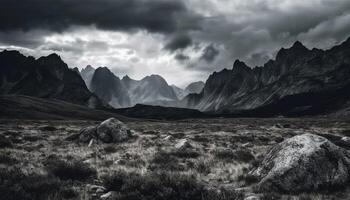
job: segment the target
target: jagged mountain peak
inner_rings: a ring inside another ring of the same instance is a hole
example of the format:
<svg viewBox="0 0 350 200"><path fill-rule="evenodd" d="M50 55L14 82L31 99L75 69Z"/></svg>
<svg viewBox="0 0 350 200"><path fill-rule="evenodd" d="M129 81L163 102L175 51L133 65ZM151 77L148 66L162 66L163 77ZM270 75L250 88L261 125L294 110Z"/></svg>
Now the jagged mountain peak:
<svg viewBox="0 0 350 200"><path fill-rule="evenodd" d="M276 56L276 61L285 61L289 59L291 60L296 59L302 58L303 57L308 56L308 53L312 52L301 43L302 42L296 41L290 48L284 49L286 48L281 48L278 52Z"/></svg>
<svg viewBox="0 0 350 200"><path fill-rule="evenodd" d="M303 49L305 48L308 49L302 44L303 43L299 41L295 41L291 48L299 49Z"/></svg>
<svg viewBox="0 0 350 200"><path fill-rule="evenodd" d="M233 70L236 71L240 71L238 72L245 71L249 71L252 69L244 63L244 62L237 59L236 59L233 65Z"/></svg>
<svg viewBox="0 0 350 200"><path fill-rule="evenodd" d="M122 80L127 81L132 80L128 75L124 75L126 76L123 76Z"/></svg>
<svg viewBox="0 0 350 200"><path fill-rule="evenodd" d="M91 72L89 71L93 71L96 69L94 68L90 65L87 65L86 67L81 70L82 71Z"/></svg>

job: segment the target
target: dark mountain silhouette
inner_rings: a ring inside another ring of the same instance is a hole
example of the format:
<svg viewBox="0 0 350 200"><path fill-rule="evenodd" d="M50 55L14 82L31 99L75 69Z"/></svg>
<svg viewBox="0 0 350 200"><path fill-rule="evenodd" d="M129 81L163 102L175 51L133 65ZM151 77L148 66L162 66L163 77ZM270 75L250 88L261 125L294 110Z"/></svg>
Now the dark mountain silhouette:
<svg viewBox="0 0 350 200"><path fill-rule="evenodd" d="M57 54L52 54L48 56L37 59L30 56L28 57L23 55L17 51L6 51L0 52L0 94L3 95L13 94L18 95L23 95L51 99L57 99L94 108L103 108L104 106L97 96L96 96L89 91L80 75L74 70L69 68L61 59Z"/></svg>
<svg viewBox="0 0 350 200"><path fill-rule="evenodd" d="M350 78L350 38L340 45L325 51L317 49L310 50L297 41L291 48L287 49L282 48L278 53L275 60L270 60L262 67L251 68L241 61L236 60L232 70L225 69L219 72L214 72L208 79L203 90L200 94L192 94L188 96L181 102L185 107L198 109L202 111L208 111L216 113L235 113L245 111L252 113L262 112L266 113L283 114L289 111L294 112L294 116L299 109L301 114L315 114L330 111L324 107L340 104L348 98ZM322 96L322 99L333 99L330 101L318 101L318 95ZM306 111L306 107L312 107L312 110ZM336 91L338 98L333 98Z"/></svg>

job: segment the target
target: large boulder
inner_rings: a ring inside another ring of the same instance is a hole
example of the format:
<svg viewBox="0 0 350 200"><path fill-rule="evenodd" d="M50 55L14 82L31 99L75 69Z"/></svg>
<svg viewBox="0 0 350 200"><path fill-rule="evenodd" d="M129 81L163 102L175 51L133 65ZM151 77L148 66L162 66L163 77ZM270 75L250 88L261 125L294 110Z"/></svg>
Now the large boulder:
<svg viewBox="0 0 350 200"><path fill-rule="evenodd" d="M106 120L99 125L97 127L96 134L97 132L97 137L102 141L106 143L115 142L122 142L130 138L131 134L131 132L129 128L122 122L114 118L111 118Z"/></svg>
<svg viewBox="0 0 350 200"><path fill-rule="evenodd" d="M111 118L104 121L100 124L96 126L92 126L84 128L81 130L78 137L80 142L87 143L92 139L100 140L101 141L105 143L109 143L122 142L127 140L132 136L131 134L131 130L122 122L114 118Z"/></svg>
<svg viewBox="0 0 350 200"><path fill-rule="evenodd" d="M257 185L257 189L261 191L275 191L287 193L315 191L322 189L331 189L336 187L345 185L349 180L350 154L344 149L337 146L325 138L317 135L309 134L303 134L290 138L275 146L269 151L258 168L250 173L259 178L260 181Z"/></svg>

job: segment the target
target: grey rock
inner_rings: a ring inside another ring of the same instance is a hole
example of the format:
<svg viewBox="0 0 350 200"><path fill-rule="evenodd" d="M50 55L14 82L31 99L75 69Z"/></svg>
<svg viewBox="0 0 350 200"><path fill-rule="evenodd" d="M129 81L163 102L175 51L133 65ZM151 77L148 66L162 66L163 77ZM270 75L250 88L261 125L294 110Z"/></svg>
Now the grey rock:
<svg viewBox="0 0 350 200"><path fill-rule="evenodd" d="M350 154L344 149L337 146L325 138L317 135L309 134L304 134L290 138L275 146L269 151L258 168L250 173L260 178L260 181L257 185L258 190L263 191L275 191L289 193L307 191L316 191L325 188L330 188L340 186L346 184L349 180Z"/></svg>
<svg viewBox="0 0 350 200"><path fill-rule="evenodd" d="M187 149L188 148L192 148L192 146L190 142L186 139L181 139L176 145L175 143L175 148L179 150Z"/></svg>
<svg viewBox="0 0 350 200"><path fill-rule="evenodd" d="M96 127L97 138L106 143L117 142L122 142L130 138L131 136L131 132L129 128L122 122L114 118L111 118L106 120Z"/></svg>
<svg viewBox="0 0 350 200"><path fill-rule="evenodd" d="M87 143L91 141L91 139L96 138L96 127L92 126L84 128L80 131L79 136L79 141L85 143Z"/></svg>
<svg viewBox="0 0 350 200"><path fill-rule="evenodd" d="M117 195L117 192L111 191L107 193L100 196L100 199L102 200L106 200L115 199Z"/></svg>

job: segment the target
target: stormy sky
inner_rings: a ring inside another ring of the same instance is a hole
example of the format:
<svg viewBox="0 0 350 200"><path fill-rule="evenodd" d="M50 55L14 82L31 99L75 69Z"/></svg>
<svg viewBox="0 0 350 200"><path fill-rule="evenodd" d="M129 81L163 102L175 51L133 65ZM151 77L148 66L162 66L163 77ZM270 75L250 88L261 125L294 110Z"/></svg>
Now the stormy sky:
<svg viewBox="0 0 350 200"><path fill-rule="evenodd" d="M350 36L350 0L345 0L1 0L0 13L0 49L19 49L22 53L38 56L46 55L53 52L59 54L70 67L82 68L89 64L95 67L106 66L120 76L127 74L133 78L138 79L151 74L160 74L171 84L183 86L193 81L204 80L214 71L232 67L232 63L236 59L242 60L252 67L262 64L275 56L276 52L282 47L288 47L297 40L302 41L308 48L328 48L343 41Z"/></svg>

